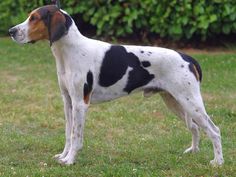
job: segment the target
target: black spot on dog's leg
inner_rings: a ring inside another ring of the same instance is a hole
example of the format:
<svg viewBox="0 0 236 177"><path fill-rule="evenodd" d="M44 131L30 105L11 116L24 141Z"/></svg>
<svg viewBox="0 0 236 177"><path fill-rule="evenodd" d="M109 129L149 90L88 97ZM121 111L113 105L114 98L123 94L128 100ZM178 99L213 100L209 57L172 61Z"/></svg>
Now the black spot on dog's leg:
<svg viewBox="0 0 236 177"><path fill-rule="evenodd" d="M90 70L87 74L87 83L84 84L84 100L87 105L89 101L89 97L93 88L93 75L91 71Z"/></svg>
<svg viewBox="0 0 236 177"><path fill-rule="evenodd" d="M93 85L93 75L91 71L90 70L87 74L87 82L89 86L89 91L91 92Z"/></svg>

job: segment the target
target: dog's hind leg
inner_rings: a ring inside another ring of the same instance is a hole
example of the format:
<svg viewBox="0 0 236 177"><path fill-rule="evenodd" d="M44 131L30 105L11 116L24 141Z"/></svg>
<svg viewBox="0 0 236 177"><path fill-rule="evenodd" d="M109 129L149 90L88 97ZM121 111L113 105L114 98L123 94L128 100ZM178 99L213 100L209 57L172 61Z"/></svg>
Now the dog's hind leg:
<svg viewBox="0 0 236 177"><path fill-rule="evenodd" d="M220 133L219 128L215 126L215 125L207 114L204 106L200 92L200 89L196 86L197 87L186 89L185 88L185 92L176 92L175 94L175 98L181 106L188 116L186 117L187 119L191 117L193 122L194 122L201 128L202 128L212 142L213 143L214 153L214 160L211 161L211 164L215 166L220 165L222 165L224 161L223 158L222 148L221 141L221 137Z"/></svg>
<svg viewBox="0 0 236 177"><path fill-rule="evenodd" d="M183 109L181 106L171 94L167 92L161 92L160 95L161 95L163 100L167 106L173 113L184 121L186 122L186 124L187 128L191 131L192 135L192 143L191 147L186 149L184 152L184 153L193 152L198 152L199 150L199 143L200 139L199 128L197 124L190 118L188 120L187 116L188 116L186 112L185 113Z"/></svg>
<svg viewBox="0 0 236 177"><path fill-rule="evenodd" d="M200 139L199 126L191 119L193 118L189 118L186 116L188 116L186 112L185 114L185 118L186 124L188 128L192 133L192 143L191 147L187 148L184 152L184 153L188 153L190 152L194 153L199 151L199 143Z"/></svg>

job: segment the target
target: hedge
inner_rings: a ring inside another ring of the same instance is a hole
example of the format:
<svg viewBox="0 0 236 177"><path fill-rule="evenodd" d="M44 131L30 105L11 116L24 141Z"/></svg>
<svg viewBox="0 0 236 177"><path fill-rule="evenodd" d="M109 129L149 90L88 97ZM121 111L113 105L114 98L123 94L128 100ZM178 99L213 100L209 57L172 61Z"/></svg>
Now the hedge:
<svg viewBox="0 0 236 177"><path fill-rule="evenodd" d="M81 14L84 21L96 27L98 36L115 37L127 36L132 33L145 34L155 34L172 39L189 39L195 36L199 36L203 39L221 34L236 34L236 0L115 0L82 0L78 1L74 0L65 0L61 2L63 8L72 15ZM0 32L4 34L9 27L24 20L30 10L41 5L46 4L44 0L34 0L30 1L26 0L5 0L0 2Z"/></svg>

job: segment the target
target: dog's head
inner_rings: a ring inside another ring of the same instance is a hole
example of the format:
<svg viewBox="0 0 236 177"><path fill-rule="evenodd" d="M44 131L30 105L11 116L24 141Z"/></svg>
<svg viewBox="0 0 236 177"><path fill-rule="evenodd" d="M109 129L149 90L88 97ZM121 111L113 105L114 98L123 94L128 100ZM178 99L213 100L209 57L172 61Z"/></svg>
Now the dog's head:
<svg viewBox="0 0 236 177"><path fill-rule="evenodd" d="M66 25L67 16L64 11L60 10L57 5L46 5L48 6L44 6L32 11L29 15L29 16L26 20L26 21L14 27L9 30L9 33L13 40L17 42L22 44L27 43L33 43L40 40L45 40L43 39L49 40L51 44L56 41L66 34L67 34L68 28Z"/></svg>

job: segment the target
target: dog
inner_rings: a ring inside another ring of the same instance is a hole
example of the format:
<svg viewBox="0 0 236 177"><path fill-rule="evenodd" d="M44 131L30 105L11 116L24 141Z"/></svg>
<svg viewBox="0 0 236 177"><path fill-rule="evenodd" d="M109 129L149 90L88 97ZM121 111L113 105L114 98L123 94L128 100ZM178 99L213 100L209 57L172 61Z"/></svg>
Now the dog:
<svg viewBox="0 0 236 177"><path fill-rule="evenodd" d="M9 33L13 40L20 44L33 43L42 40L48 40L53 54L55 56L58 80L61 93L64 104L65 120L66 118L65 133L66 139L64 149L62 153L54 156L62 164L69 165L74 164L78 151L82 149L83 143L83 136L85 117L88 108L91 103L98 103L115 99L138 91L142 91L145 97L150 96L159 92L168 108L185 122L187 127L192 134L192 145L184 151L186 153L199 151L199 142L200 138L199 129L203 129L212 142L214 150L214 158L210 163L215 166L220 166L224 163L222 150L220 130L212 121L206 112L200 91L200 83L202 79L202 73L201 68L197 61L188 55L169 49L165 48L146 46L122 45L116 45L100 41L87 38L81 34L70 15L55 5L46 5L32 11L26 21L10 29Z"/></svg>

